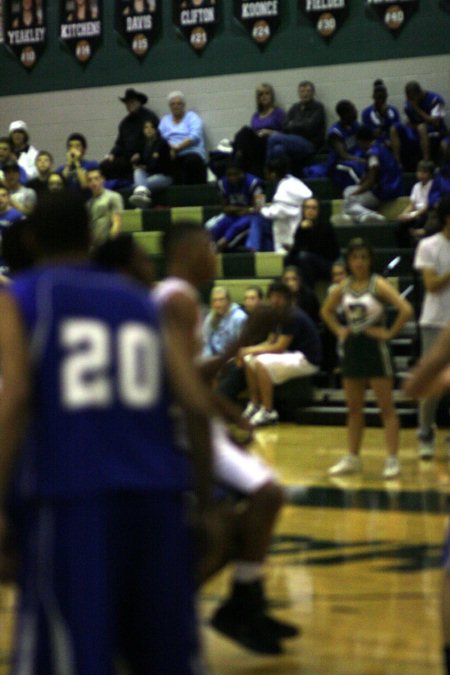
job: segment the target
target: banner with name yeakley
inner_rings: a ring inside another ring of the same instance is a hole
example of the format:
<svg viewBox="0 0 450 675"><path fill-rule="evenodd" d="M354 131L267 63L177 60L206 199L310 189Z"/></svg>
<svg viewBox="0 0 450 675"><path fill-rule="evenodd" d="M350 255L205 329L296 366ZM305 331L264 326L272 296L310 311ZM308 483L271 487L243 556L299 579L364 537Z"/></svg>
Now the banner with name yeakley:
<svg viewBox="0 0 450 675"><path fill-rule="evenodd" d="M116 30L134 54L140 60L144 58L153 44L160 29L161 19L161 6L162 0L116 0L115 23Z"/></svg>
<svg viewBox="0 0 450 675"><path fill-rule="evenodd" d="M418 0L365 0L367 9L374 11L387 29L394 33L398 33L404 26L411 16L416 10L419 4Z"/></svg>
<svg viewBox="0 0 450 675"><path fill-rule="evenodd" d="M102 37L102 0L60 0L60 17L59 36L62 43L66 45L80 63L85 65L90 61L93 55L100 45Z"/></svg>
<svg viewBox="0 0 450 675"><path fill-rule="evenodd" d="M218 21L218 10L219 0L173 0L173 21L179 32L188 42L197 54L201 54L214 36Z"/></svg>
<svg viewBox="0 0 450 675"><path fill-rule="evenodd" d="M349 0L300 0L300 9L308 18L312 22L320 36L326 41L331 40L344 22L348 15L348 8Z"/></svg>
<svg viewBox="0 0 450 675"><path fill-rule="evenodd" d="M5 0L3 4L3 31L4 43L15 55L26 69L31 70L37 62L45 48L47 36L45 0Z"/></svg>
<svg viewBox="0 0 450 675"><path fill-rule="evenodd" d="M260 1L242 0L234 0L234 14L235 18L244 28L259 47L264 48L278 28L280 21L282 0L264 0Z"/></svg>

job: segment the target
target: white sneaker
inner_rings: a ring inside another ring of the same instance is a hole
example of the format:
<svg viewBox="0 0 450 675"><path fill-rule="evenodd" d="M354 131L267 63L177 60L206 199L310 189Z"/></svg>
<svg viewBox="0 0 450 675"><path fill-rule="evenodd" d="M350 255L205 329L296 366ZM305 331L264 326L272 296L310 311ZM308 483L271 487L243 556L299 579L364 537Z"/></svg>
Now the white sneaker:
<svg viewBox="0 0 450 675"><path fill-rule="evenodd" d="M382 475L384 479L390 479L396 477L400 474L400 466L398 458L395 456L391 456L386 459Z"/></svg>
<svg viewBox="0 0 450 675"><path fill-rule="evenodd" d="M279 419L279 416L276 410L268 411L263 405L250 419L251 424L254 426L262 426L274 424L278 423Z"/></svg>
<svg viewBox="0 0 450 675"><path fill-rule="evenodd" d="M242 414L242 418L243 417L249 420L259 409L260 408L251 401L249 401L245 409Z"/></svg>
<svg viewBox="0 0 450 675"><path fill-rule="evenodd" d="M361 224L367 224L386 223L386 218L382 214L375 212L371 212L373 213L368 213L364 214L357 218L357 221Z"/></svg>
<svg viewBox="0 0 450 675"><path fill-rule="evenodd" d="M151 193L149 189L143 186L139 186L135 188L133 193L129 198L129 203L137 208L146 208L150 206L152 202L151 197Z"/></svg>
<svg viewBox="0 0 450 675"><path fill-rule="evenodd" d="M340 475L356 473L362 470L362 466L361 461L358 456L349 454L345 456L335 464L327 471L330 476L336 476Z"/></svg>
<svg viewBox="0 0 450 675"><path fill-rule="evenodd" d="M431 460L434 456L435 450L434 441L433 440L429 441L420 441L419 449L418 450L419 458L423 460Z"/></svg>

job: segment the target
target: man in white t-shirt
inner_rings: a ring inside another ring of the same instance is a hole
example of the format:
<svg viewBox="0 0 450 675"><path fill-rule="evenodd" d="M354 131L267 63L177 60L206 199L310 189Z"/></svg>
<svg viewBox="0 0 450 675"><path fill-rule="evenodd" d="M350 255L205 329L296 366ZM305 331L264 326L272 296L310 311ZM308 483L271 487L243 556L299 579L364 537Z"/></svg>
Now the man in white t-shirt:
<svg viewBox="0 0 450 675"><path fill-rule="evenodd" d="M414 263L414 268L420 271L425 289L425 295L419 322L421 331L422 353L427 352L430 348L443 328L450 326L450 195L441 199L437 212L441 230L436 234L422 240L417 247ZM421 400L419 407L419 426L418 430L419 448L419 456L423 459L431 459L434 454L434 431L436 412L439 401L439 395L431 395Z"/></svg>

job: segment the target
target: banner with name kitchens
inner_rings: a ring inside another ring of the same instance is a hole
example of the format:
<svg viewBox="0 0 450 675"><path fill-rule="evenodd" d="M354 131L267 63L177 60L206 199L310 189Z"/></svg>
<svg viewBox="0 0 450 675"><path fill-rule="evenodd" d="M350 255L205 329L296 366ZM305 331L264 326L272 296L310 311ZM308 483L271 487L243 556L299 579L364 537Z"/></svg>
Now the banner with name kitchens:
<svg viewBox="0 0 450 675"><path fill-rule="evenodd" d="M198 54L201 54L214 36L218 21L218 10L219 0L173 0L173 21L179 31Z"/></svg>
<svg viewBox="0 0 450 675"><path fill-rule="evenodd" d="M418 7L418 0L365 0L367 9L374 10L387 29L394 33L401 30L414 12Z"/></svg>
<svg viewBox="0 0 450 675"><path fill-rule="evenodd" d="M282 0L264 0L260 1L234 0L234 14L235 18L244 28L260 48L264 48L280 25L280 21Z"/></svg>
<svg viewBox="0 0 450 675"><path fill-rule="evenodd" d="M46 0L4 0L3 5L3 31L4 43L15 55L26 69L30 70L34 67L45 48L47 36L46 15Z"/></svg>
<svg viewBox="0 0 450 675"><path fill-rule="evenodd" d="M308 18L312 22L320 36L327 41L331 39L344 22L348 15L348 8L349 0L300 0L300 9Z"/></svg>
<svg viewBox="0 0 450 675"><path fill-rule="evenodd" d="M142 59L144 58L155 41L156 36L160 29L161 15L161 6L162 0L116 0L115 23L116 30L120 35L137 58Z"/></svg>
<svg viewBox="0 0 450 675"><path fill-rule="evenodd" d="M102 37L102 0L60 0L60 17L59 36L62 43L66 45L80 63L85 65L90 61L93 55L100 45Z"/></svg>

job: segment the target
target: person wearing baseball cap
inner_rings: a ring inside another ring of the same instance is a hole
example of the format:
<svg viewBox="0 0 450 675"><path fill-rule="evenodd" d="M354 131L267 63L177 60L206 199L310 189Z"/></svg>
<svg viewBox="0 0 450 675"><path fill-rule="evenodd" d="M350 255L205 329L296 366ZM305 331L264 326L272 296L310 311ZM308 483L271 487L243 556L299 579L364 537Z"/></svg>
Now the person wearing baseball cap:
<svg viewBox="0 0 450 675"><path fill-rule="evenodd" d="M144 121L150 120L157 129L159 122L159 117L145 105L149 99L145 94L132 88L127 88L123 96L118 99L125 104L128 114L120 121L118 129L118 135L110 153L106 156L101 165L103 173L108 180L119 179L118 184L109 186L115 188L124 187L128 184L132 184L133 167L131 161L134 155L140 154L145 142L143 131Z"/></svg>
<svg viewBox="0 0 450 675"><path fill-rule="evenodd" d="M9 137L11 141L13 154L15 155L19 164L26 173L28 179L34 178L37 172L35 163L38 151L29 141L29 134L26 122L20 120L11 122L9 126Z"/></svg>

